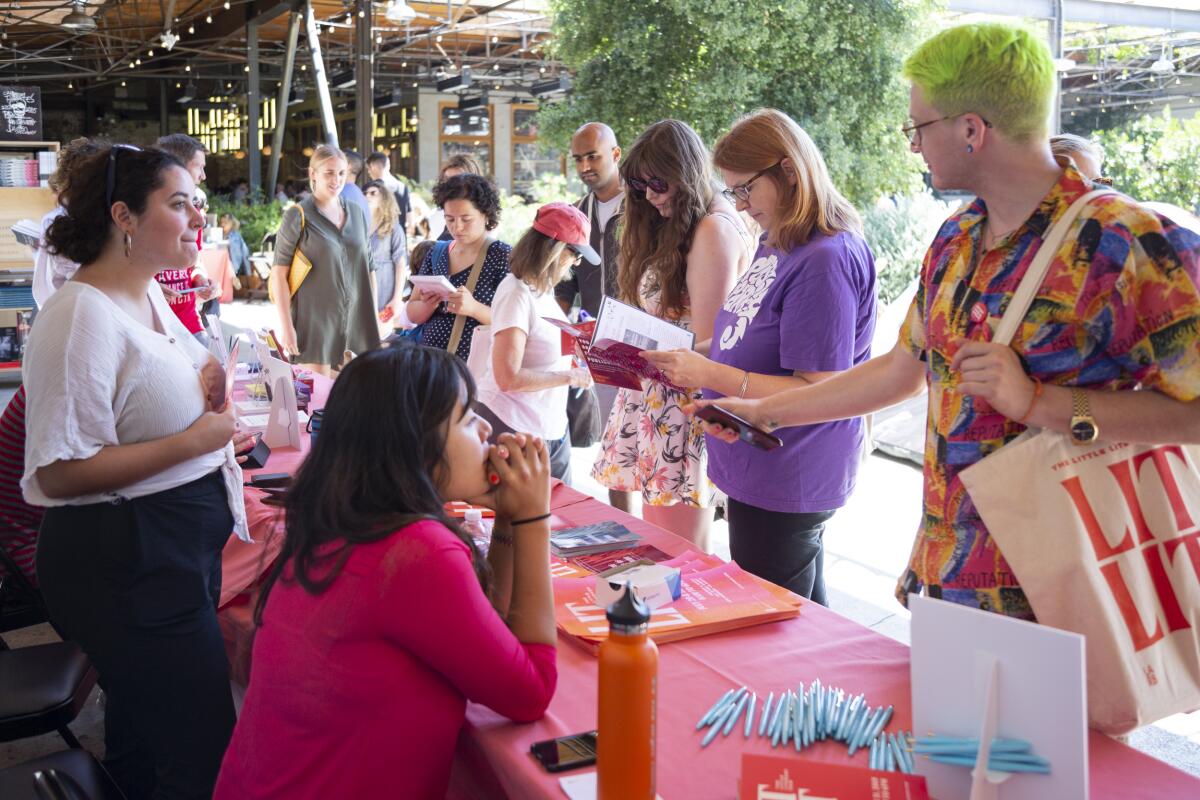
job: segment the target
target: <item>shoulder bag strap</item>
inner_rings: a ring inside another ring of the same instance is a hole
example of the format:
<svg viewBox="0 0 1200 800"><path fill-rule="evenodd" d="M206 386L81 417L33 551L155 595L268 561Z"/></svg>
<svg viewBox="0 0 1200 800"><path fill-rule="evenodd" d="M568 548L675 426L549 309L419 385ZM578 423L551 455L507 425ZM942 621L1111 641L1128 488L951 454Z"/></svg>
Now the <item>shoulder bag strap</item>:
<svg viewBox="0 0 1200 800"><path fill-rule="evenodd" d="M465 287L467 291L473 294L491 245L495 239L488 237L484 241L476 260L469 273ZM465 315L459 314L455 318L447 348L448 352L455 353L461 341L467 319Z"/></svg>
<svg viewBox="0 0 1200 800"><path fill-rule="evenodd" d="M1109 189L1100 189L1086 193L1073 202L1047 233L1012 298L991 340L1004 345L1010 344L1043 282L1049 266L1078 215L1091 200L1104 195L1117 193Z"/></svg>

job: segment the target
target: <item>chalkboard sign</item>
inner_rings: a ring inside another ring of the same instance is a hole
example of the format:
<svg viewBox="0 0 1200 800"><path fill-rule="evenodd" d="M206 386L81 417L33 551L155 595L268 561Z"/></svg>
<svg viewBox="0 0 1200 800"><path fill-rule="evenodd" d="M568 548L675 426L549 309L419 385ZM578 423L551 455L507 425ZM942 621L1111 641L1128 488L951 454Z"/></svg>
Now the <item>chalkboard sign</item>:
<svg viewBox="0 0 1200 800"><path fill-rule="evenodd" d="M0 85L0 141L42 141L42 108L40 87Z"/></svg>

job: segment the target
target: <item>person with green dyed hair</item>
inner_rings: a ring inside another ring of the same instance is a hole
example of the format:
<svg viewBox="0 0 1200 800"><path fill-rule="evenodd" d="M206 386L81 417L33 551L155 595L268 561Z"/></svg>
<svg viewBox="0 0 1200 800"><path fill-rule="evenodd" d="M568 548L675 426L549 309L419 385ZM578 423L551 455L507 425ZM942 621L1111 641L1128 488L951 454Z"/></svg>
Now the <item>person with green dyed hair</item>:
<svg viewBox="0 0 1200 800"><path fill-rule="evenodd" d="M997 131L1012 139L1023 142L1045 137L1055 89L1055 70L1047 45L1030 30L1001 24L976 24L951 28L927 40L903 64L902 75L920 89L924 100L943 114L952 117L973 112L990 121Z"/></svg>
<svg viewBox="0 0 1200 800"><path fill-rule="evenodd" d="M970 191L977 199L945 221L926 254L918 289L896 346L888 353L814 384L755 400L721 398L721 407L764 428L815 424L869 414L929 389L923 521L896 595L903 603L911 591L1029 620L1035 611L964 489L960 473L1031 427L1058 430L1085 446L1093 439L1159 444L1200 443L1200 242L1198 235L1116 193L1090 198L1052 258L1048 273L1011 345L991 342L991 333L1048 233L1070 205L1099 186L1051 151L1047 119L1055 83L1048 47L1027 30L999 24L971 24L944 30L923 43L903 65L911 85L909 122L902 128L914 152L923 158L936 189ZM741 447L726 429L706 424L707 433Z"/></svg>

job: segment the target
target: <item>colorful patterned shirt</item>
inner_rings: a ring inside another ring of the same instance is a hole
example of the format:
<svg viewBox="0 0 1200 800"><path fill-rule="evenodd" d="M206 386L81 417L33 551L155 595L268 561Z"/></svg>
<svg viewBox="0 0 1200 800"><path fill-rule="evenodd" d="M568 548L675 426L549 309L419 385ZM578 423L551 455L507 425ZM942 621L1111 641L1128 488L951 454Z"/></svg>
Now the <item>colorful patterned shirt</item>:
<svg viewBox="0 0 1200 800"><path fill-rule="evenodd" d="M900 334L900 344L926 364L929 404L924 465L924 517L909 564L920 583L940 588L943 599L1032 620L1033 614L1015 576L988 533L960 479L959 473L1018 436L1025 428L977 399L960 393L950 366L960 339L987 340L993 322L998 322L1049 229L1077 198L1095 188L1070 165L1030 218L991 250L982 251L980 240L988 209L980 199L945 221L926 255L918 290ZM1046 383L1109 390L1154 389L1183 402L1200 397L1200 237L1118 194L1090 200L1066 238L1012 343L1030 373Z"/></svg>

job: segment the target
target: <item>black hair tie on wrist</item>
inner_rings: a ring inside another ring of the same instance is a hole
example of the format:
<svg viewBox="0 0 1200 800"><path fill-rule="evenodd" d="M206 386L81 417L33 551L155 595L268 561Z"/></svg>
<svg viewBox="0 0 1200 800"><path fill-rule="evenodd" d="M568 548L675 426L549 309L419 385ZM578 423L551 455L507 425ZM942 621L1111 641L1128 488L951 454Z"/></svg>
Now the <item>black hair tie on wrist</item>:
<svg viewBox="0 0 1200 800"><path fill-rule="evenodd" d="M549 512L539 516L518 520L513 520L509 522L510 527L514 527L525 524L537 522L547 519L552 515Z"/></svg>

